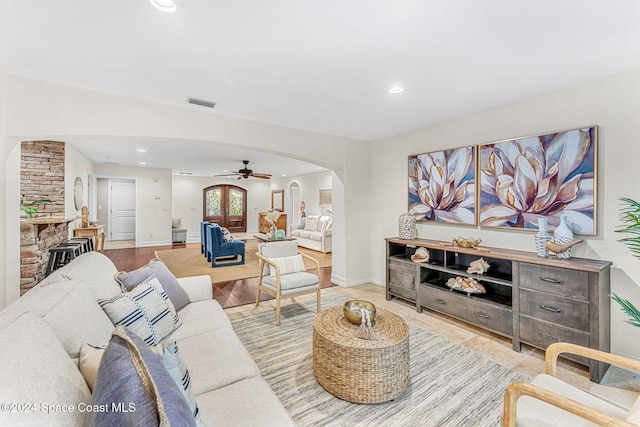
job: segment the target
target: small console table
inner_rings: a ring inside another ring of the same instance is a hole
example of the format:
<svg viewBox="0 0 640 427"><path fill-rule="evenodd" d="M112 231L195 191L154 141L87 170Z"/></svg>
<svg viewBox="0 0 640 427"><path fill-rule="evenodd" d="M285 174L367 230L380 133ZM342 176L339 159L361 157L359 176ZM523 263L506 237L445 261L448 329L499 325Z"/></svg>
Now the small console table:
<svg viewBox="0 0 640 427"><path fill-rule="evenodd" d="M386 300L396 297L415 303L418 312L425 308L456 318L512 339L513 349L520 352L522 342L544 350L551 342L564 341L608 352L610 348L610 261L573 258L540 257L530 252L484 247L479 250L454 246L447 242L422 239L405 240L397 238L386 238ZM484 294L468 294L450 289L446 284L448 280L455 277L474 278L487 290ZM588 366L591 380L599 383L607 370L608 365L576 357L571 359ZM467 273L468 264L482 257L489 263L489 270L482 275ZM430 256L428 262L416 263L410 259L418 247L427 248Z"/></svg>
<svg viewBox="0 0 640 427"><path fill-rule="evenodd" d="M75 237L93 237L95 241L95 247L97 251L100 246L100 251L104 251L105 238L104 225L94 225L92 226L74 228L73 232ZM98 244L100 237L100 245Z"/></svg>

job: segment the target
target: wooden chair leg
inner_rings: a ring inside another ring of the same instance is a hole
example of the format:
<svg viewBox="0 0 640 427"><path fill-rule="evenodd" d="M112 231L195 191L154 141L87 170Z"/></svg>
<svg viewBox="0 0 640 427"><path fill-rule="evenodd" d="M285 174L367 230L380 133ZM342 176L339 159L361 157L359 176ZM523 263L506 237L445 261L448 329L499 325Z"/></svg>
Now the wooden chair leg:
<svg viewBox="0 0 640 427"><path fill-rule="evenodd" d="M317 313L320 313L321 309L321 296L320 287L317 292Z"/></svg>
<svg viewBox="0 0 640 427"><path fill-rule="evenodd" d="M281 298L279 294L276 297L276 326L280 326L281 322Z"/></svg>

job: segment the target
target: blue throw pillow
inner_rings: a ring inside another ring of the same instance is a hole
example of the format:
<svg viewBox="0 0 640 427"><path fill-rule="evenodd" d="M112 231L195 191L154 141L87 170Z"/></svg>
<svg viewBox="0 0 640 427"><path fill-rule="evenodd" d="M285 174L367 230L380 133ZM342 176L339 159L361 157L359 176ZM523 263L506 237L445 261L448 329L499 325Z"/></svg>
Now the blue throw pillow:
<svg viewBox="0 0 640 427"><path fill-rule="evenodd" d="M194 417L184 396L161 362L158 356L136 335L122 326L118 326L113 332L112 338L103 355L93 391L91 426L156 426L160 425L197 426Z"/></svg>

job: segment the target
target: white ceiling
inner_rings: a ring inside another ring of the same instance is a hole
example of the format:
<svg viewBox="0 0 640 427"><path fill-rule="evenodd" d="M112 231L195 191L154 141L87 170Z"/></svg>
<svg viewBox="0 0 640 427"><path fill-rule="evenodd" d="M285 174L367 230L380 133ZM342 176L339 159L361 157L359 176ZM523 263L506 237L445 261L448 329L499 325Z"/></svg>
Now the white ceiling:
<svg viewBox="0 0 640 427"><path fill-rule="evenodd" d="M0 72L202 110L186 103L188 96L216 101L214 113L369 141L640 67L640 0L411 0L325 0L321 2L308 0L178 0L178 11L170 15L152 8L148 0L76 1L0 0ZM207 164L207 173L219 167L241 168L241 159L256 153L236 152L226 156L240 166ZM125 144L109 140L112 157L131 163L130 154L118 153ZM172 143L164 156L173 162L184 147ZM399 84L406 88L403 94L389 95L387 88ZM91 144L81 141L68 141L83 151ZM260 170L256 164L254 170L276 174L280 169Z"/></svg>

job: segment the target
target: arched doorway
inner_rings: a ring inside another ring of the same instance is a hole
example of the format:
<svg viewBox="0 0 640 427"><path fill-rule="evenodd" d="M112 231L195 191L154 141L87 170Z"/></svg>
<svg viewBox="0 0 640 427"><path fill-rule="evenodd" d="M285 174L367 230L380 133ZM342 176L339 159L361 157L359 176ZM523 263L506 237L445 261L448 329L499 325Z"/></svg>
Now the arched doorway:
<svg viewBox="0 0 640 427"><path fill-rule="evenodd" d="M246 219L247 203L246 190L240 187L232 185L215 185L203 189L203 220L214 223L226 228L231 232L246 232Z"/></svg>

